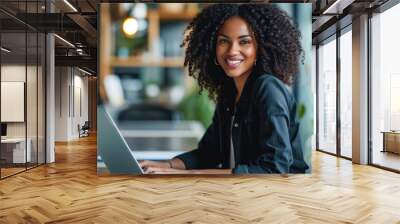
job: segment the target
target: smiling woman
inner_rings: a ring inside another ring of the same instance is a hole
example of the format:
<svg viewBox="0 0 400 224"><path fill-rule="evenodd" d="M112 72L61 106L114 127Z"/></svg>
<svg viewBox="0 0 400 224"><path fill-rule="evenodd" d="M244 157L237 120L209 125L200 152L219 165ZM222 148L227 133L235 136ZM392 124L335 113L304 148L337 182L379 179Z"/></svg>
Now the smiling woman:
<svg viewBox="0 0 400 224"><path fill-rule="evenodd" d="M189 75L197 80L201 90L207 90L210 96L217 104L212 123L209 127L195 150L179 155L171 160L164 162L142 161L141 165L147 173L186 173L193 174L256 173L305 173L308 168L303 156L303 151L299 125L296 115L297 107L295 99L287 87L291 84L298 69L298 61L303 52L300 42L300 34L288 16L281 10L269 4L215 4L204 9L187 27L188 34L181 46L186 46L185 65L189 70Z"/></svg>

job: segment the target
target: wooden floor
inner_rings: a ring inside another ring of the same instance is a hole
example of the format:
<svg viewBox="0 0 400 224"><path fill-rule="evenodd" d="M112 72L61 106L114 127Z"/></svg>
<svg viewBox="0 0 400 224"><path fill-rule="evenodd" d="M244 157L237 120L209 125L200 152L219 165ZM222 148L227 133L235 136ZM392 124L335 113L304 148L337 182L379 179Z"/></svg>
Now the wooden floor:
<svg viewBox="0 0 400 224"><path fill-rule="evenodd" d="M2 178L5 177L21 172L25 171L26 170L25 166L24 168L19 168L19 167L17 168L1 168L1 176Z"/></svg>
<svg viewBox="0 0 400 224"><path fill-rule="evenodd" d="M39 167L0 181L0 223L178 223L354 223L400 223L400 175L368 166L352 165L350 161L336 158L332 156L317 152L313 154L313 173L308 175L298 175L287 177L271 175L233 177L229 176L207 176L185 177L163 176L131 177L127 176L107 177L97 177L96 172L96 144L94 136L67 144L56 144L56 163Z"/></svg>
<svg viewBox="0 0 400 224"><path fill-rule="evenodd" d="M9 176L14 175L18 173L26 171L28 169L32 169L38 166L36 165L38 164L27 164L27 167L25 167L25 164L21 164L23 165L18 165L18 167L11 167L1 168L1 178L5 178Z"/></svg>

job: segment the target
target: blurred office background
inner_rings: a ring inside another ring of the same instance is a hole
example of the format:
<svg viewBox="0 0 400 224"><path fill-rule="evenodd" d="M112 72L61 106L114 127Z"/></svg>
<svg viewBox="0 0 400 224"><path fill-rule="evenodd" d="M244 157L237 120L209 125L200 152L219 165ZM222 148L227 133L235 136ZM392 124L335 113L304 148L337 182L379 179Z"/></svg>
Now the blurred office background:
<svg viewBox="0 0 400 224"><path fill-rule="evenodd" d="M188 23L198 12L201 6L197 3L156 4L136 3L124 3L120 4L101 4L101 51L100 56L103 61L100 65L102 70L102 76L105 93L102 89L100 94L110 107L113 115L118 121L137 120L197 120L205 127L209 126L214 107L213 102L209 101L206 94L199 95L194 81L188 77L183 66L184 54L184 49L180 47L184 34L184 30Z"/></svg>

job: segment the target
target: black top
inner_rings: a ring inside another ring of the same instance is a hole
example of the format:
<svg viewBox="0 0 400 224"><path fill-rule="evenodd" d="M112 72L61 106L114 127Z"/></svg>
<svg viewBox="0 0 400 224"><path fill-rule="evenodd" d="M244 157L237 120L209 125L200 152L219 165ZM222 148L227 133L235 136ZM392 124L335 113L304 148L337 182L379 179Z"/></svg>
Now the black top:
<svg viewBox="0 0 400 224"><path fill-rule="evenodd" d="M302 144L299 131L299 123L296 117L296 102L292 94L284 83L274 76L265 74L258 77L252 73L246 82L241 96L235 110L235 101L236 90L233 81L224 87L222 96L218 100L212 123L208 128L195 150L176 156L183 161L187 169L208 169L219 168L228 169L230 161L230 137L231 119L234 110L235 114L232 130L232 137L235 153L235 166L232 173L305 173L309 166L304 162Z"/></svg>

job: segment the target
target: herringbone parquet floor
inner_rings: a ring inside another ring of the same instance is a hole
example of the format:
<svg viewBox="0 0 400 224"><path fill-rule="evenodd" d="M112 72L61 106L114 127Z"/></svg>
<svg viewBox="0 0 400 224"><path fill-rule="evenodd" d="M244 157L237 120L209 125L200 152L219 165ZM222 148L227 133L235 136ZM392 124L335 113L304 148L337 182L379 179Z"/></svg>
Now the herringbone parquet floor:
<svg viewBox="0 0 400 224"><path fill-rule="evenodd" d="M313 173L308 175L299 175L284 177L273 175L232 177L228 176L197 176L193 177L173 176L158 176L136 177L127 176L97 177L96 172L96 144L94 136L66 144L56 144L56 163L40 167L0 181L0 223L175 223L336 223L400 223L400 175L372 167L355 165L348 161L318 152L313 153Z"/></svg>

